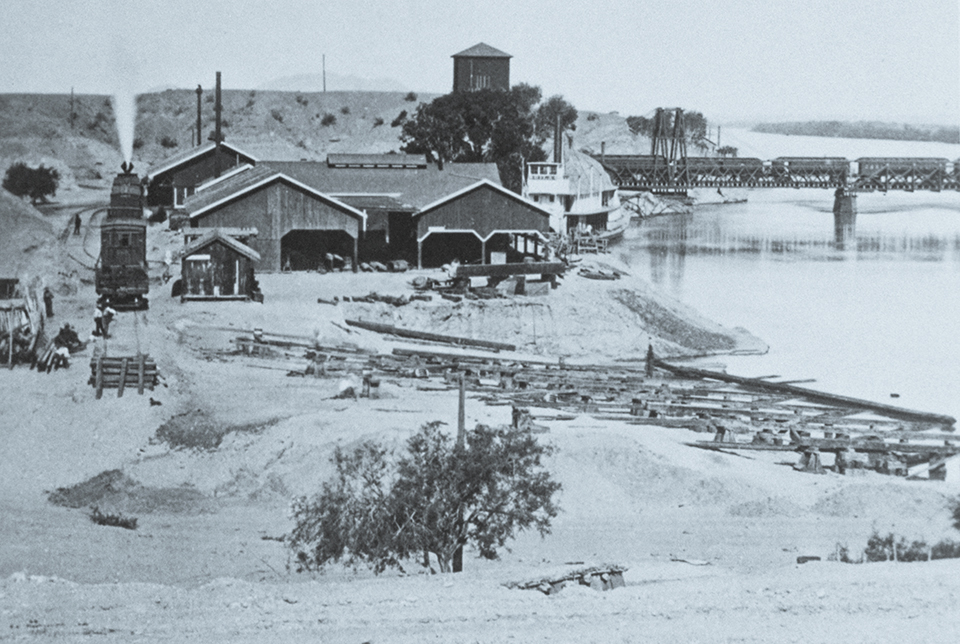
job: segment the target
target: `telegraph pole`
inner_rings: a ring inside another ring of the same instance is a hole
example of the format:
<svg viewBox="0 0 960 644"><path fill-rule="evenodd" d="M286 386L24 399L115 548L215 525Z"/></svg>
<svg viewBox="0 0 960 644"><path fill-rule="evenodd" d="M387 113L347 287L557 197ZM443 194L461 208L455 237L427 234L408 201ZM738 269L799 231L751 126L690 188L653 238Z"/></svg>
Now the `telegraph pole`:
<svg viewBox="0 0 960 644"><path fill-rule="evenodd" d="M462 372L459 379L458 431L457 435L456 452L462 457L465 446L465 378ZM452 572L462 572L463 562L463 548L461 544L454 553L452 565ZM462 503L458 509L458 527L461 531L464 513Z"/></svg>

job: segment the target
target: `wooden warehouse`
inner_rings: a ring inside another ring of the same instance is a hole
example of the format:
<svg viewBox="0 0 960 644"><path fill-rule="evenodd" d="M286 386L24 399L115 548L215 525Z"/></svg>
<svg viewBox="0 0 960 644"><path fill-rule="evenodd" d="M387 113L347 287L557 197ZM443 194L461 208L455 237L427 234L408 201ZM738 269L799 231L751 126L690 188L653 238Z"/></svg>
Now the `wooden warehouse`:
<svg viewBox="0 0 960 644"><path fill-rule="evenodd" d="M257 166L238 173L194 195L185 205L191 227L238 227L258 229L258 237L250 244L261 256L259 271L276 272L286 268L294 270L313 270L324 264L327 256L331 254L351 259L355 270L358 263L358 242L366 224L365 213L335 199L275 169L265 166Z"/></svg>
<svg viewBox="0 0 960 644"><path fill-rule="evenodd" d="M187 244L181 252L182 257L181 276L181 299L248 299L256 297L258 289L254 271L255 264L260 261L260 254L222 229L214 228Z"/></svg>
<svg viewBox="0 0 960 644"><path fill-rule="evenodd" d="M499 173L494 163L447 163L442 171L436 163L428 163L423 155L385 154L329 154L326 162L263 162L287 175L333 198L367 214L366 228L361 237L359 249L360 261L385 261L401 259L414 263L417 258L417 242L414 216L421 208L485 179L499 185Z"/></svg>
<svg viewBox="0 0 960 644"><path fill-rule="evenodd" d="M148 183L147 202L149 206L179 207L183 205L187 198L194 193L199 185L211 179L224 176L236 168L246 165L256 165L256 159L238 148L222 141L218 155L216 143L208 142L165 160L158 166L149 170L146 177Z"/></svg>
<svg viewBox="0 0 960 644"><path fill-rule="evenodd" d="M482 180L422 208L415 216L419 267L436 267L456 259L463 263L488 263L496 256L504 262L516 262L527 256L539 257L544 254L545 235L549 230L550 212L491 181Z"/></svg>

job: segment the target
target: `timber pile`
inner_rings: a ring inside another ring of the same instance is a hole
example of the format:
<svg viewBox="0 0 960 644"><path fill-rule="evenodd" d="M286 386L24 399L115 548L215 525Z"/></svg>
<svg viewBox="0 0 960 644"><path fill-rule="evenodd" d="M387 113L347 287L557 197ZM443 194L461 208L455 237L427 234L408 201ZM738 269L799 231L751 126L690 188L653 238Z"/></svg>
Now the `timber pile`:
<svg viewBox="0 0 960 644"><path fill-rule="evenodd" d="M948 443L936 445L908 441L908 437L935 429L952 433L955 421L951 416L921 412L756 378L744 378L719 372L678 367L649 356L645 363L576 366L542 358L521 358L477 351L458 353L428 348L394 348L389 355L345 347L321 346L306 339L273 339L237 338L236 342L244 353L308 359L305 367L290 371L288 375L330 377L361 373L384 377L440 380L429 389L456 389L463 373L466 388L491 405L509 405L519 408L547 408L569 413L589 413L598 418L630 424L685 428L717 434L717 440L693 445L713 449L861 451L880 454L903 453L915 458L931 458L960 453L960 447ZM762 437L754 442L736 441L736 433ZM375 324L377 331L396 333L399 329ZM933 439L949 439L952 435L941 433Z"/></svg>
<svg viewBox="0 0 960 644"><path fill-rule="evenodd" d="M127 387L137 387L137 394L143 394L144 388L148 388L152 391L158 383L159 375L156 363L145 354L139 354L135 356L119 357L108 357L102 356L91 359L91 375L89 383L96 388L96 398L101 399L104 388L117 388L117 397L121 397Z"/></svg>
<svg viewBox="0 0 960 644"><path fill-rule="evenodd" d="M11 368L16 364L33 364L39 344L43 342L44 322L46 318L44 305L40 295L40 289L29 287L22 296L12 299L0 300L0 363L5 363Z"/></svg>
<svg viewBox="0 0 960 644"><path fill-rule="evenodd" d="M573 570L567 572L522 582L510 582L503 584L506 588L527 590L536 589L548 595L555 594L568 585L576 584L588 586L595 590L601 591L610 590L625 586L623 575L627 568L616 565L603 565Z"/></svg>

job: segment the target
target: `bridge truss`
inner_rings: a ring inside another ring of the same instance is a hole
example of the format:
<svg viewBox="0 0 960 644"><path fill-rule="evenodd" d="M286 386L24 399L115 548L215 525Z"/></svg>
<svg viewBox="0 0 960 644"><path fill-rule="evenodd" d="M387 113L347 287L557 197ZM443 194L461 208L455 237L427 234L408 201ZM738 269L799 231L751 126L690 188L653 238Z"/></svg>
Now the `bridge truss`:
<svg viewBox="0 0 960 644"><path fill-rule="evenodd" d="M661 144L660 154L642 155L593 155L609 173L613 182L622 190L674 193L694 188L841 188L849 192L902 190L906 191L927 190L931 191L960 190L960 159L952 162L941 158L871 157L853 161L840 157L781 157L768 161L756 158L694 157L677 154L678 148Z"/></svg>

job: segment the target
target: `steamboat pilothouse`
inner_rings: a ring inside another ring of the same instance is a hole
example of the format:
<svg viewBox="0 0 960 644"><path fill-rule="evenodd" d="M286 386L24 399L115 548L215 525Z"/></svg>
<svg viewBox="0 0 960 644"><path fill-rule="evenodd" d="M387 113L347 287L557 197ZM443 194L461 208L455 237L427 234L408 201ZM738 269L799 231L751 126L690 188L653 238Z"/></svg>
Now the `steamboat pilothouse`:
<svg viewBox="0 0 960 644"><path fill-rule="evenodd" d="M574 150L572 144L564 146L560 137L555 137L553 161L527 163L524 174L523 196L551 212L550 225L554 232L565 234L588 231L611 239L620 236L629 222L629 216L622 210L616 187L600 163L585 153Z"/></svg>

